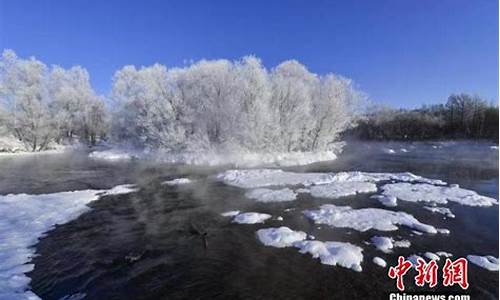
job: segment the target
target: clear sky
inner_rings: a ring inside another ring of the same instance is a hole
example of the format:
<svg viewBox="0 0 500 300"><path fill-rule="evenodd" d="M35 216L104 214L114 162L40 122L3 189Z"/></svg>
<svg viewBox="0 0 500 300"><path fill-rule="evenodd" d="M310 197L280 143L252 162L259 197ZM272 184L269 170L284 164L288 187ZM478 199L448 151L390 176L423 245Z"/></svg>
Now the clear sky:
<svg viewBox="0 0 500 300"><path fill-rule="evenodd" d="M323 74L333 72L349 77L375 101L403 107L413 107L425 103L444 102L450 93L463 91L480 95L492 101L498 101L498 0L398 0L292 1L178 0L174 1L62 0L0 0L0 49L11 48L21 57L34 56L48 64L56 64L68 67L79 63L90 72L95 90L105 95L110 91L112 73L126 64L147 65L157 62L170 66L181 66L190 60L221 58L236 59L252 53L261 58L267 67L272 67L287 59L297 59L315 73Z"/></svg>

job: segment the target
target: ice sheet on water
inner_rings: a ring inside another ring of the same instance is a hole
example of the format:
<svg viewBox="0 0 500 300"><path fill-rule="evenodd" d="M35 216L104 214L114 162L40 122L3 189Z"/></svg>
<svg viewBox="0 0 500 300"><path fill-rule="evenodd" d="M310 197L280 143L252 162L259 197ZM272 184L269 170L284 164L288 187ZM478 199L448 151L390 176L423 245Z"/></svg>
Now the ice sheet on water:
<svg viewBox="0 0 500 300"><path fill-rule="evenodd" d="M410 214L403 212L396 212L383 209L373 208L354 209L348 206L337 206L330 204L326 204L321 206L319 210L308 210L304 211L305 215L317 224L326 224L334 227L347 228L351 228L362 232L372 229L383 231L391 231L399 229L396 225L400 225L404 226L428 233L437 233L436 228L431 225L422 223Z"/></svg>
<svg viewBox="0 0 500 300"><path fill-rule="evenodd" d="M243 224L251 224L262 223L266 220L272 217L271 215L263 213L249 212L245 212L247 213L242 213L235 216L233 220L234 223Z"/></svg>
<svg viewBox="0 0 500 300"><path fill-rule="evenodd" d="M400 200L412 202L427 202L441 204L445 204L449 201L458 203L463 205L474 206L491 206L499 202L495 199L480 195L473 191L461 188L457 186L439 186L423 183L418 183L414 184L405 182L400 182L396 183L392 183L382 186L382 194L395 197Z"/></svg>
<svg viewBox="0 0 500 300"><path fill-rule="evenodd" d="M472 263L478 266L486 269L490 271L498 271L499 269L499 261L497 257L491 256L467 255L467 260L468 260Z"/></svg>
<svg viewBox="0 0 500 300"><path fill-rule="evenodd" d="M276 190L264 188L256 188L258 189L253 189L245 193L246 198L254 199L258 202L284 202L296 200L297 194L292 190L288 188L280 189Z"/></svg>
<svg viewBox="0 0 500 300"><path fill-rule="evenodd" d="M35 252L33 246L44 233L52 229L54 225L67 223L90 209L87 204L104 195L114 195L136 191L133 185L121 185L108 190L85 190L36 195L22 194L12 194L0 196L0 233L0 245L2 250L0 254L0 299L39 299L31 291L27 290L30 280L24 273L31 271L34 266L29 263Z"/></svg>

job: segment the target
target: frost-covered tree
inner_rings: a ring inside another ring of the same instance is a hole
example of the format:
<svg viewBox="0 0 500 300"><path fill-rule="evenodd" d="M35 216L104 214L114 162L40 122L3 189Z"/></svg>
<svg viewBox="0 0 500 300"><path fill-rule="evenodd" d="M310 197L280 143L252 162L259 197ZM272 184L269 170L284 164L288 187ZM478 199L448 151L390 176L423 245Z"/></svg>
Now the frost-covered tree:
<svg viewBox="0 0 500 300"><path fill-rule="evenodd" d="M80 66L73 67L67 70L55 65L51 71L48 82L49 88L49 92L51 99L50 108L53 120L53 124L57 134L58 139L67 139L72 140L75 135L91 144L95 144L98 135L103 135L106 124L106 120L105 111L102 99L97 96L91 86L88 72Z"/></svg>
<svg viewBox="0 0 500 300"><path fill-rule="evenodd" d="M51 141L58 142L65 138L71 138L75 135L86 141L94 143L98 135L101 135L105 127L105 111L101 99L97 97L90 85L89 76L86 70L80 67L74 67L68 70L55 66L50 68L34 58L26 59L19 58L12 50L4 50L0 60L0 99L5 108L6 124L12 134L24 144L27 150L34 151L40 151L46 149Z"/></svg>
<svg viewBox="0 0 500 300"><path fill-rule="evenodd" d="M352 123L355 102L360 96L348 79L333 75L321 77L308 71L305 67L296 61L286 61L268 73L258 58L250 56L234 62L226 60L203 60L183 68L168 69L160 65L138 68L128 65L114 74L112 98L119 106L113 117L113 136L119 140L151 148L161 148L170 151L241 151L264 152L318 151L327 149L340 133Z"/></svg>
<svg viewBox="0 0 500 300"><path fill-rule="evenodd" d="M25 144L26 148L32 151L37 151L45 149L53 136L51 128L51 119L48 105L49 101L47 86L47 68L45 64L33 58L27 60L19 59L13 51L9 50L5 50L2 55L0 66L0 75L2 98L11 114L9 118L9 125L12 129L14 135Z"/></svg>

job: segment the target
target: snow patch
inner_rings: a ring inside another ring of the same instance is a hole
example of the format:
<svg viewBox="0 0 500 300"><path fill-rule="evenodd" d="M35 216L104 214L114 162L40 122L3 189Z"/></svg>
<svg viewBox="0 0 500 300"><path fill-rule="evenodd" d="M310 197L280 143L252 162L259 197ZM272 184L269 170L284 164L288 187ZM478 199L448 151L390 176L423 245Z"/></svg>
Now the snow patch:
<svg viewBox="0 0 500 300"><path fill-rule="evenodd" d="M393 248L399 247L406 248L410 247L411 243L407 240L396 241L392 238L383 236L373 236L371 239L372 244L379 250L385 253L391 253Z"/></svg>
<svg viewBox="0 0 500 300"><path fill-rule="evenodd" d="M493 256L485 256L471 255L467 255L467 260L468 260L472 263L478 266L486 269L490 271L499 271L499 260Z"/></svg>
<svg viewBox="0 0 500 300"><path fill-rule="evenodd" d="M412 202L431 202L441 204L446 204L450 201L469 206L491 206L499 202L495 199L480 195L473 191L464 189L457 187L436 186L434 185L422 183L413 184L405 182L400 182L398 183L393 183L382 186L383 194L396 197L400 200Z"/></svg>
<svg viewBox="0 0 500 300"><path fill-rule="evenodd" d="M351 172L327 173L301 173L289 172L278 169L249 169L247 170L229 170L218 174L216 178L228 185L243 188L256 188L274 186L283 186L288 185L293 186L300 185L307 186L346 182L369 182L374 183L382 181L389 181L393 180L397 181L425 183L440 185L447 184L441 180L429 179L407 172L403 173L371 173L355 171ZM300 192L306 192L305 189Z"/></svg>
<svg viewBox="0 0 500 300"><path fill-rule="evenodd" d="M377 265L384 268L388 265L387 264L385 260L379 257L374 257L372 261Z"/></svg>
<svg viewBox="0 0 500 300"><path fill-rule="evenodd" d="M237 215L241 212L238 210L234 210L232 211L228 211L220 214L221 216L226 217L232 217Z"/></svg>
<svg viewBox="0 0 500 300"><path fill-rule="evenodd" d="M254 199L258 202L283 202L292 201L296 200L297 194L292 190L288 188L281 189L275 190L264 188L259 188L248 191L245 195L247 198Z"/></svg>
<svg viewBox="0 0 500 300"><path fill-rule="evenodd" d="M443 207L434 207L424 206L424 209L428 210L434 213L438 213L446 216L447 217L451 218L455 218L455 216L449 208Z"/></svg>
<svg viewBox="0 0 500 300"><path fill-rule="evenodd" d="M234 223L243 224L251 224L262 223L266 220L272 217L271 215L262 213L250 212L246 212L248 213L242 213L235 216L233 220Z"/></svg>
<svg viewBox="0 0 500 300"><path fill-rule="evenodd" d="M362 271L361 263L363 260L363 255L362 253L363 249L350 243L342 242L332 242L310 241L303 241L295 242L292 246L299 248L299 253L307 253L311 254L313 258L319 258L322 264L330 265L334 266L338 265L358 272Z"/></svg>
<svg viewBox="0 0 500 300"><path fill-rule="evenodd" d="M440 256L434 253L430 252L425 252L423 255L428 258L432 260L438 261L440 260Z"/></svg>
<svg viewBox="0 0 500 300"><path fill-rule="evenodd" d="M306 232L290 230L292 229L283 226L278 228L271 228L261 229L257 231L257 237L264 245L269 246L280 248L288 247L292 246L294 242L305 240L307 236Z"/></svg>
<svg viewBox="0 0 500 300"><path fill-rule="evenodd" d="M403 212L397 212L375 208L354 209L348 206L337 206L330 204L326 204L321 206L319 210L308 210L304 211L305 215L317 224L326 224L334 227L347 228L351 228L363 232L372 229L383 231L391 231L399 229L396 225L401 225L428 233L437 233L436 227L422 223L410 214Z"/></svg>
<svg viewBox="0 0 500 300"><path fill-rule="evenodd" d="M57 224L64 224L76 218L90 209L87 204L96 200L101 196L129 193L137 190L131 185L121 185L108 190L86 190L35 195L23 194L12 194L0 196L0 233L0 243L2 250L0 254L0 299L39 299L35 294L28 290L30 279L24 273L33 270L34 265L29 263L36 252L32 246L36 244L39 238L52 229Z"/></svg>
<svg viewBox="0 0 500 300"><path fill-rule="evenodd" d="M439 256L444 257L451 257L454 255L448 252L442 251L438 251L435 253Z"/></svg>
<svg viewBox="0 0 500 300"><path fill-rule="evenodd" d="M355 195L359 193L368 193L377 191L377 187L374 183L366 182L348 181L343 182L335 182L327 184L317 185L310 187L310 192L313 197L324 198L336 198Z"/></svg>
<svg viewBox="0 0 500 300"><path fill-rule="evenodd" d="M183 185L192 183L192 180L188 178L176 178L176 179L165 181L160 184L165 185L171 185L169 186Z"/></svg>

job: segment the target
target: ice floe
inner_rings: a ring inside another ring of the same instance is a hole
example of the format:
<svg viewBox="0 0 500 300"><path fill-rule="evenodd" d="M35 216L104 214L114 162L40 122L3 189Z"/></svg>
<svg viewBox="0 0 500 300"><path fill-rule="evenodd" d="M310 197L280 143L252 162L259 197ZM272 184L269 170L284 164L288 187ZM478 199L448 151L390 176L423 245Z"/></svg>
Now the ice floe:
<svg viewBox="0 0 500 300"><path fill-rule="evenodd" d="M307 186L316 185L322 185L337 182L370 182L374 183L384 181L394 181L422 183L427 183L435 185L445 185L446 183L440 180L425 178L408 172L402 173L372 173L355 171L351 172L325 173L303 173L289 172L278 169L249 169L245 170L228 170L217 175L217 179L228 185L244 188L256 188L274 186L281 186L288 185L292 186L299 185ZM301 192L307 191L303 189Z"/></svg>
<svg viewBox="0 0 500 300"><path fill-rule="evenodd" d="M245 193L246 198L254 199L258 202L284 202L296 200L297 194L292 190L288 188L280 189L276 190L264 188L256 188L258 189L253 189Z"/></svg>
<svg viewBox="0 0 500 300"><path fill-rule="evenodd" d="M434 213L438 213L450 218L455 218L455 216L449 208L443 207L436 207L424 206L424 209L428 210Z"/></svg>
<svg viewBox="0 0 500 300"><path fill-rule="evenodd" d="M430 252L425 252L423 255L429 259L433 260L438 261L440 260L440 256L434 253Z"/></svg>
<svg viewBox="0 0 500 300"><path fill-rule="evenodd" d="M458 203L463 205L474 206L490 206L494 204L498 204L497 200L492 198L480 195L473 191L456 187L437 186L429 184L421 183L414 184L405 182L387 184L382 186L382 194L395 197L400 200L412 202L427 202L441 204L445 204L449 201Z"/></svg>
<svg viewBox="0 0 500 300"><path fill-rule="evenodd" d="M238 210L234 210L232 211L228 211L220 214L221 216L226 217L232 217L237 215L241 212Z"/></svg>
<svg viewBox="0 0 500 300"><path fill-rule="evenodd" d="M36 252L33 246L37 243L38 239L57 224L64 224L76 218L90 209L87 204L98 199L102 196L122 194L137 191L133 185L121 185L108 190L84 190L35 195L25 194L12 194L0 196L0 230L1 234L0 239L0 277L0 299L39 299L35 294L28 290L30 280L24 273L33 270L34 265L29 263Z"/></svg>
<svg viewBox="0 0 500 300"><path fill-rule="evenodd" d="M397 198L393 196L389 195L374 195L369 198L371 198L377 200L383 205L387 207L396 207L397 205Z"/></svg>
<svg viewBox="0 0 500 300"><path fill-rule="evenodd" d="M327 184L317 185L313 186L309 188L310 193L313 197L324 198L336 198L348 196L355 195L359 193L368 193L377 191L377 187L374 183L368 182L347 181L343 182L335 182Z"/></svg>
<svg viewBox="0 0 500 300"><path fill-rule="evenodd" d="M438 251L435 253L439 256L449 258L447 257L451 257L454 255L448 252L442 251Z"/></svg>
<svg viewBox="0 0 500 300"><path fill-rule="evenodd" d="M177 178L175 179L162 182L162 185L171 185L169 186L183 185L192 183L192 180L188 178Z"/></svg>
<svg viewBox="0 0 500 300"><path fill-rule="evenodd" d="M418 255L414 254L412 255L411 255L407 258L408 262L409 260L415 269L418 264L418 259L421 259L425 261L426 260L422 257Z"/></svg>
<svg viewBox="0 0 500 300"><path fill-rule="evenodd" d="M499 260L493 256L485 256L471 255L467 255L467 260L468 260L472 263L478 266L486 269L490 271L498 271L499 269Z"/></svg>
<svg viewBox="0 0 500 300"><path fill-rule="evenodd" d="M251 224L262 223L266 220L272 217L271 215L263 213L249 212L245 213L242 213L235 216L233 220L234 223L243 224Z"/></svg>
<svg viewBox="0 0 500 300"><path fill-rule="evenodd" d="M384 268L388 265L387 264L385 260L379 257L374 257L372 261L377 265Z"/></svg>
<svg viewBox="0 0 500 300"><path fill-rule="evenodd" d="M242 188L255 188L272 186L295 185L301 185L308 186L314 184L320 184L334 182L334 174L324 173L301 173L287 172L277 169L252 169L250 170L229 170L217 175L217 178L226 184Z"/></svg>
<svg viewBox="0 0 500 300"><path fill-rule="evenodd" d="M443 234L450 234L450 230L445 228L438 228L436 229L438 233Z"/></svg>
<svg viewBox="0 0 500 300"><path fill-rule="evenodd" d="M337 206L330 204L326 204L321 206L319 210L308 210L304 211L305 215L317 224L326 224L334 227L347 228L351 228L362 232L372 229L383 231L391 231L399 229L396 225L401 225L428 233L437 233L436 228L431 225L422 223L410 214L403 212L396 212L388 210L375 208L370 208L354 209L348 206Z"/></svg>
<svg viewBox="0 0 500 300"><path fill-rule="evenodd" d="M257 231L257 237L264 245L269 246L280 248L288 247L292 246L294 242L305 240L307 236L306 232L290 230L292 229L283 226L278 228L269 228L261 229Z"/></svg>
<svg viewBox="0 0 500 300"><path fill-rule="evenodd" d="M407 240L396 241L392 238L391 237L379 236L373 236L371 239L372 244L379 250L385 253L391 253L393 248L399 247L406 248L410 247L411 243Z"/></svg>
<svg viewBox="0 0 500 300"><path fill-rule="evenodd" d="M299 253L307 253L311 254L313 258L319 258L322 264L335 266L336 265L351 269L358 272L362 271L361 263L363 260L363 255L362 253L363 249L350 243L344 242L326 242L305 240L303 241L293 243L293 246L299 248Z"/></svg>

